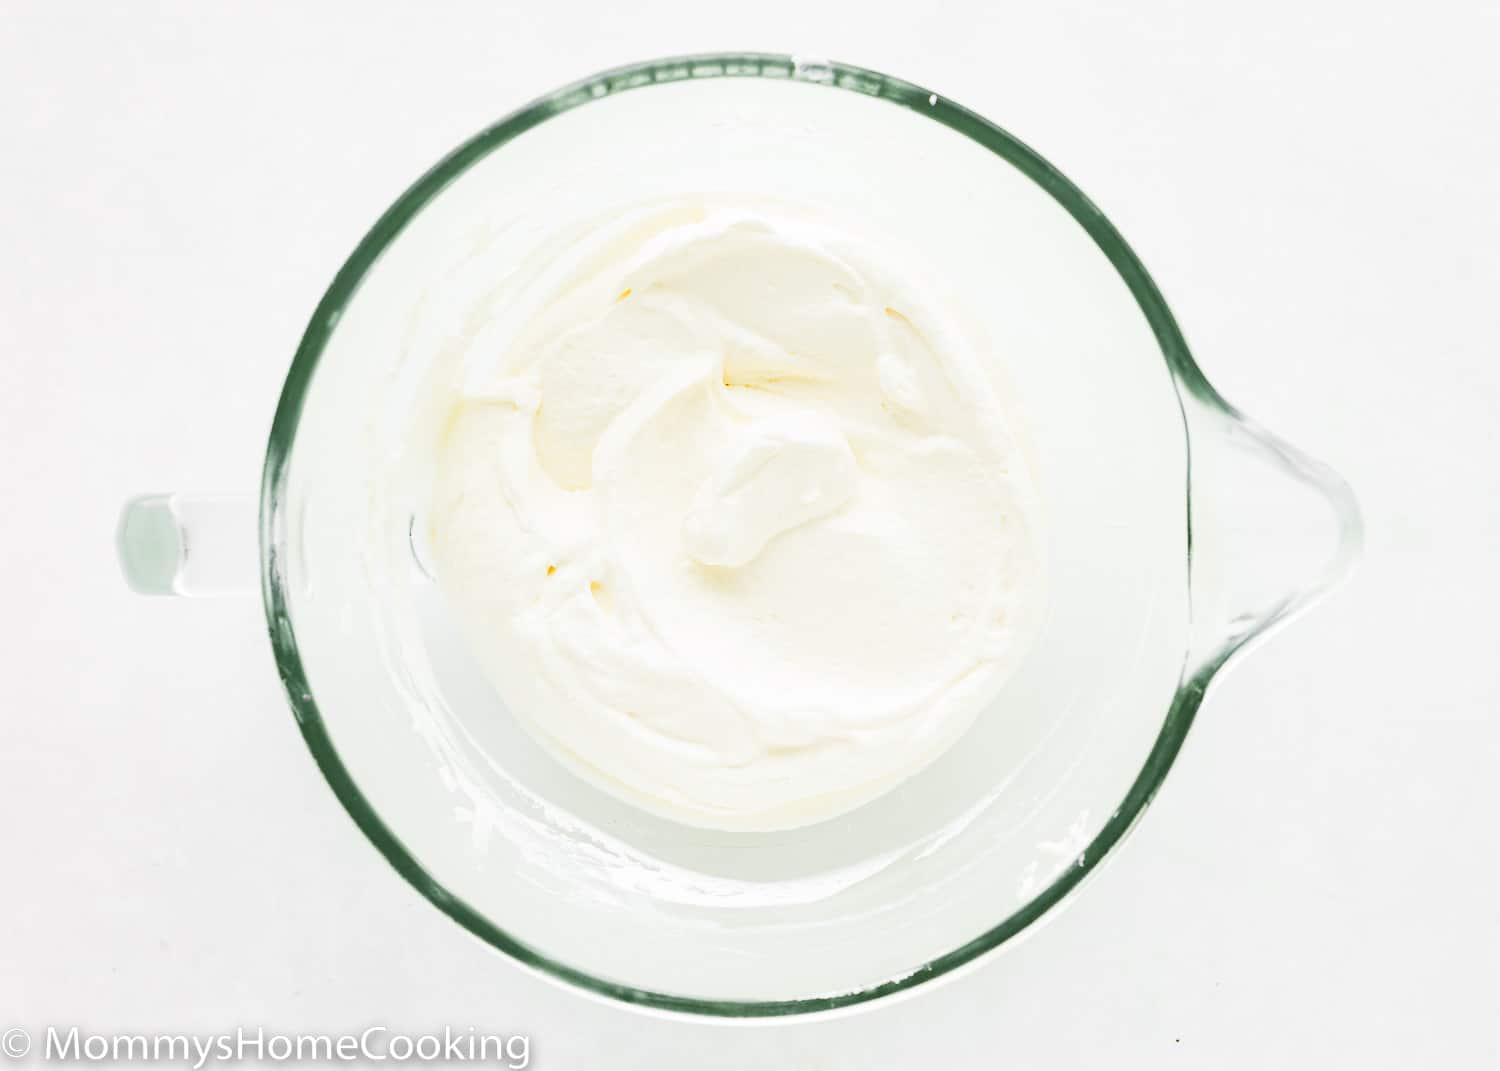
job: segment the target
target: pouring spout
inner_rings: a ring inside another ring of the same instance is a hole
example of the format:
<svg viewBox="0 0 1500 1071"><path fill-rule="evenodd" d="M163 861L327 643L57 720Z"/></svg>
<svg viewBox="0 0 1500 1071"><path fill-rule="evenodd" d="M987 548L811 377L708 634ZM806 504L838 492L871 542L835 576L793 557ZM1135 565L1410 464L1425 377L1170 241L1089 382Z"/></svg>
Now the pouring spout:
<svg viewBox="0 0 1500 1071"><path fill-rule="evenodd" d="M1354 491L1338 474L1215 398L1210 402L1187 399L1190 466L1189 484L1190 574L1192 621L1189 674L1206 678L1249 645L1259 641L1347 579L1362 550L1363 526Z"/></svg>

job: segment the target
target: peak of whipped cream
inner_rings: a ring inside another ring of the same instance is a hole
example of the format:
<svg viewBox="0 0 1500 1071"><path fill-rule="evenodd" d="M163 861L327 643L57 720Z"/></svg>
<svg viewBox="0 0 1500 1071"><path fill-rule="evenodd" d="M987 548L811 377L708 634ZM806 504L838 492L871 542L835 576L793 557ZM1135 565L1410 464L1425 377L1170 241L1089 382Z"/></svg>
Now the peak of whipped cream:
<svg viewBox="0 0 1500 1071"><path fill-rule="evenodd" d="M640 206L562 237L546 269L516 284L468 341L461 375L438 386L451 410L437 459L429 526L439 584L463 624L472 649L508 706L559 759L600 787L651 811L695 825L759 831L825 820L888 790L948 748L993 700L1024 654L1043 612L1045 565L1017 414L1004 410L985 372L989 355L926 292L902 256L786 205L694 198Z"/></svg>
<svg viewBox="0 0 1500 1071"><path fill-rule="evenodd" d="M775 536L834 512L853 495L858 478L857 463L847 441L833 422L809 412L794 411L756 419L736 432L717 467L700 488L683 522L683 547L695 561L708 566L739 567L749 564Z"/></svg>

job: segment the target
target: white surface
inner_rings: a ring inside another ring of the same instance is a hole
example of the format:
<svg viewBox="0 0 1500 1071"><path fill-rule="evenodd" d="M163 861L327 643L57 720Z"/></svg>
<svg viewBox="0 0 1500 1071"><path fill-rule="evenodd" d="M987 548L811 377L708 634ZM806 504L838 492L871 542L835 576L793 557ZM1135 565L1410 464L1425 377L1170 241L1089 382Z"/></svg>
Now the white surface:
<svg viewBox="0 0 1500 1071"><path fill-rule="evenodd" d="M1500 10L1482 3L1374 10L1363 4L953 6L926 16L913 4L875 16L797 3L735 6L706 24L710 5L460 6L283 5L275 19L230 6L11 3L0 14L0 397L4 706L0 727L0 1027L71 1023L104 1030L470 1025L532 1034L536 1067L1285 1067L1479 1067L1500 1059L1492 1018L1500 917L1493 818L1500 803L1500 683L1494 647L1500 499L1493 420L1500 407L1497 188ZM370 221L444 150L527 98L599 67L652 55L723 46L823 52L928 84L1002 123L1056 162L1107 210L1153 270L1208 372L1231 399L1350 478L1368 514L1368 556L1352 584L1247 660L1214 693L1155 806L1121 854L1052 923L955 982L853 1018L753 1030L653 1018L593 1003L523 972L463 934L395 876L358 834L318 776L282 703L256 604L136 599L119 582L110 541L119 501L142 489L253 489L280 378L315 300Z"/></svg>

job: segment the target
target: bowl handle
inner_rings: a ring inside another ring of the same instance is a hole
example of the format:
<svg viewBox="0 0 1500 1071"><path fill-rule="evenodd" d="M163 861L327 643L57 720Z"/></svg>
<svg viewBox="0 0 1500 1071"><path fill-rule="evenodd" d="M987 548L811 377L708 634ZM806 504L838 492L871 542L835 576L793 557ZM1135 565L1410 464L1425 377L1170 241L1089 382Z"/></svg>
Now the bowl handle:
<svg viewBox="0 0 1500 1071"><path fill-rule="evenodd" d="M190 596L247 595L256 591L258 571L257 501L247 496L169 494L140 495L127 502L121 512L116 535L117 551L126 583L140 594Z"/></svg>
<svg viewBox="0 0 1500 1071"><path fill-rule="evenodd" d="M1249 644L1264 637L1347 578L1363 547L1363 527L1357 502L1349 485L1334 471L1263 428L1216 396L1184 398L1189 430L1189 543L1192 628L1189 667L1210 675Z"/></svg>

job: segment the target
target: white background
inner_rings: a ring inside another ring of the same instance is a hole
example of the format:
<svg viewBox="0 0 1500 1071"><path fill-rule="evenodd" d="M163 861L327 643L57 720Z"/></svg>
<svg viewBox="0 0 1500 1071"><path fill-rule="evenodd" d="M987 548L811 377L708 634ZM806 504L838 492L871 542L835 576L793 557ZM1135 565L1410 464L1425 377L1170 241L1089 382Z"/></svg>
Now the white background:
<svg viewBox="0 0 1500 1071"><path fill-rule="evenodd" d="M0 2L0 512L0 1027L71 1023L102 1030L479 1026L532 1034L536 1068L697 1068L1490 1067L1500 1059L1495 1023L1500 947L1500 618L1500 256L1499 8L1492 4L912 3L898 5L785 3L102 5ZM526 99L598 68L656 55L717 47L817 52L898 74L968 104L1039 148L1109 212L1157 277L1209 376L1238 404L1351 479L1367 513L1368 553L1354 581L1221 680L1147 821L1059 918L954 982L851 1018L751 1029L649 1017L592 1002L524 972L462 933L402 882L357 833L315 770L281 698L256 602L134 599L118 579L111 534L120 501L143 489L253 491L282 374L318 296L376 214L444 151Z"/></svg>

